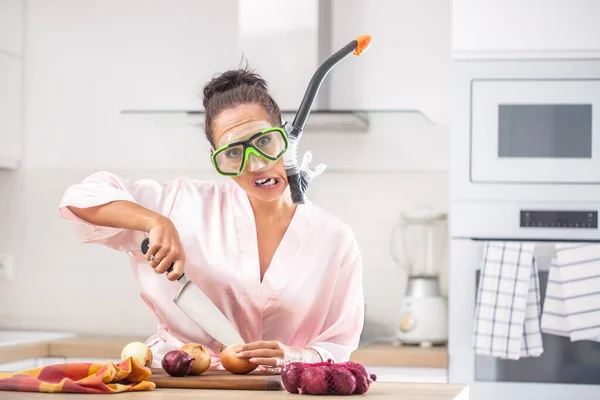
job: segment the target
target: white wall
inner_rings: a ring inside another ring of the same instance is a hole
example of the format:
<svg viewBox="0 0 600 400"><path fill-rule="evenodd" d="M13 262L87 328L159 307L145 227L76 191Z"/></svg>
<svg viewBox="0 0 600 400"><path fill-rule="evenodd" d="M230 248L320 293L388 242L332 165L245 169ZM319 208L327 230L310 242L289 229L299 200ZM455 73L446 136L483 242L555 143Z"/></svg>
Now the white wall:
<svg viewBox="0 0 600 400"><path fill-rule="evenodd" d="M333 0L334 28L333 43L336 50L361 34L370 34L373 39L370 47L361 57L355 57L338 66L331 78L336 90L332 99L338 107L367 107L374 108L415 109L421 110L431 119L442 125L447 125L449 120L448 105L450 98L451 34L451 2L447 0Z"/></svg>
<svg viewBox="0 0 600 400"><path fill-rule="evenodd" d="M151 334L156 324L140 298L126 256L98 246L80 244L70 226L58 218L56 208L65 187L104 167L132 179L144 177L167 179L183 175L203 179L216 178L208 163L207 147L202 131L176 117L121 116L119 110L125 107L157 107L167 104L189 105L199 93L199 87L190 87L186 80L200 85L214 73L238 65L242 50L261 53L261 48L254 43L262 36L237 36L237 14L223 11L238 1L232 0L222 3L187 0L175 7L166 2L132 0L127 1L29 0L26 7L25 136L23 167L17 172L0 172L0 251L10 251L15 257L14 280L0 283L0 327L66 330L99 333ZM383 123L365 135L305 135L301 147L314 150L316 162L325 162L335 167L314 181L308 194L316 203L347 221L354 228L364 255L367 333L386 334L393 328L406 279L392 260L389 249L390 233L400 211L423 205L448 209L447 128L414 121L408 115L408 122L401 126ZM358 60L374 69L371 85L356 87L362 92L361 105L400 106L407 103L407 95L395 104L393 91L411 91L417 100L414 105L445 114L442 106L447 84L442 66L427 70L427 80L413 67L396 70L398 65L416 62L406 53L394 51L390 28L400 15L424 18L421 2L386 2L384 8L366 14L358 30L374 34L374 56L385 54L386 63L379 65L365 57ZM291 93L283 89L287 84L261 61L257 62L282 103L294 106L294 91L302 93L317 59L310 54L304 58L305 76L298 78ZM441 6L433 19L444 21L420 43L430 43L437 62L449 62L449 7ZM203 50L207 58L190 57L190 65L181 65L181 79L172 77L175 62L190 52ZM283 47L297 45L298 31L315 31L308 22L280 39ZM420 85L405 86L412 79L425 84L426 96L420 94ZM230 50L224 58L215 57L217 47ZM352 152L356 156L352 164L340 156ZM335 70L338 79L354 70ZM391 81L379 79L375 75L394 77ZM161 35L166 32L173 41L167 42ZM434 98L428 107L425 102L426 97ZM358 7L365 2L352 0ZM378 102L382 95L388 103Z"/></svg>

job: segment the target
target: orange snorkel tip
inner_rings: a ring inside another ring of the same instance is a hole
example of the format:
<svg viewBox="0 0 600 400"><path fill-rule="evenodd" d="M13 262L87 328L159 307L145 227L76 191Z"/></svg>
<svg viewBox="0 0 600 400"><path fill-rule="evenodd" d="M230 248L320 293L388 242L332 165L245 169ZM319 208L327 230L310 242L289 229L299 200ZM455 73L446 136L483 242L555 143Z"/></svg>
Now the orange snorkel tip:
<svg viewBox="0 0 600 400"><path fill-rule="evenodd" d="M358 43L356 48L353 52L354 55L360 56L363 52L367 50L371 43L372 39L373 38L369 35L361 35L356 39L357 43Z"/></svg>

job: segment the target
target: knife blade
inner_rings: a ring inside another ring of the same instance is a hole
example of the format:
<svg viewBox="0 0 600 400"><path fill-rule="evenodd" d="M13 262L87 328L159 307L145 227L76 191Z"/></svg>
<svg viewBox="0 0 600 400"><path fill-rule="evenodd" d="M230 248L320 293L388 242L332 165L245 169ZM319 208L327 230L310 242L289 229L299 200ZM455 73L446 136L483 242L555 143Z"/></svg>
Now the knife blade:
<svg viewBox="0 0 600 400"><path fill-rule="evenodd" d="M205 331L217 341L226 346L245 343L237 331L230 322L214 303L210 300L203 291L183 274L178 280L183 285L173 300L178 307L201 328ZM142 241L141 248L144 255L149 251L149 237ZM167 273L173 271L173 263L167 271Z"/></svg>

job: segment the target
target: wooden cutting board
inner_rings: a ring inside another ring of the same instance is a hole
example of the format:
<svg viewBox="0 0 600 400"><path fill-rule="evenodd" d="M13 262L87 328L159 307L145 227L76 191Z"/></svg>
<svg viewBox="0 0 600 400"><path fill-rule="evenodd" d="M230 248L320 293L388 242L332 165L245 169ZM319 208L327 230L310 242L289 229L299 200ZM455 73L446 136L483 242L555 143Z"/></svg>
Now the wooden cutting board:
<svg viewBox="0 0 600 400"><path fill-rule="evenodd" d="M148 379L156 384L157 388L178 388L201 389L251 390L275 391L284 390L280 375L268 375L255 372L245 375L236 375L226 371L207 371L201 375L197 376L173 377L167 374L163 369L157 368L153 368L151 377Z"/></svg>

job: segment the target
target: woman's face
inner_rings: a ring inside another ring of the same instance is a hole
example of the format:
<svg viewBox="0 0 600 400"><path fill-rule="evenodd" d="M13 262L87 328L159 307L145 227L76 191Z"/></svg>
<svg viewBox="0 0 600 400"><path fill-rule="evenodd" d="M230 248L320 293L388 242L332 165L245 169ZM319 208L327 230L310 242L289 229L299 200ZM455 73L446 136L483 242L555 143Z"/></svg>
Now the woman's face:
<svg viewBox="0 0 600 400"><path fill-rule="evenodd" d="M244 104L221 112L212 120L213 141L217 148L232 142L242 139L267 128L272 127L269 114L258 104ZM282 158L274 162L263 159L251 154L240 176L232 177L236 182L250 196L261 201L271 201L280 198L283 194L287 186L287 179Z"/></svg>

